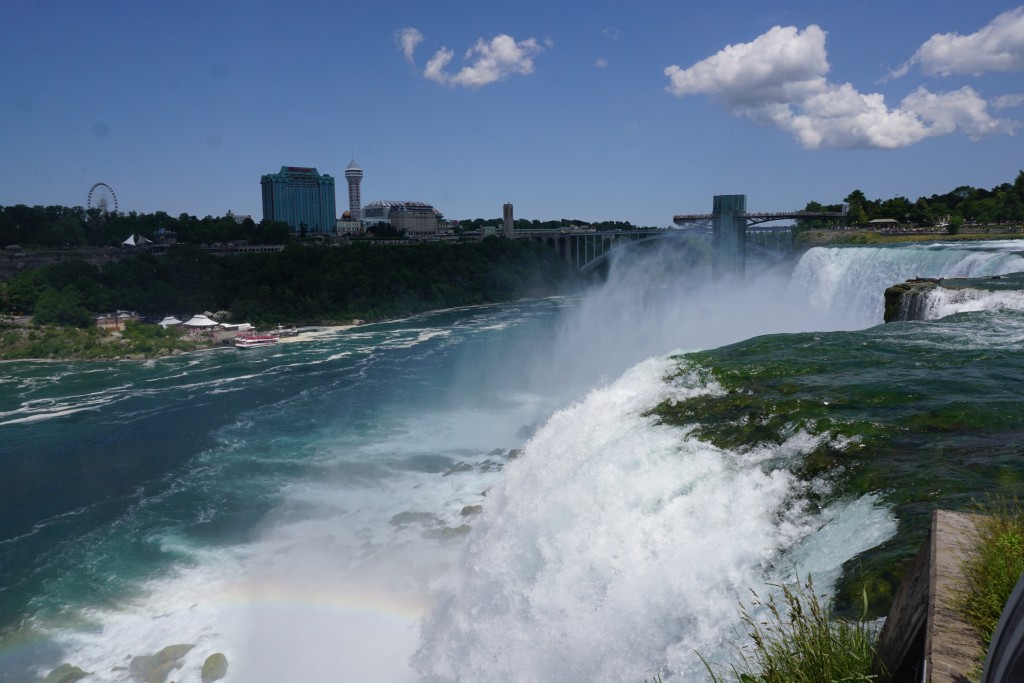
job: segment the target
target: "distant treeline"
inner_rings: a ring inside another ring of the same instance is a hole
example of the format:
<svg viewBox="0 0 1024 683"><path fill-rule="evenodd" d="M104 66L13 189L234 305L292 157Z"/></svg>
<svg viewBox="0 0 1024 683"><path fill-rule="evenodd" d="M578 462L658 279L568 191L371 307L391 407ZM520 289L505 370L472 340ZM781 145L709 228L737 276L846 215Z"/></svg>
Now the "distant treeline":
<svg viewBox="0 0 1024 683"><path fill-rule="evenodd" d="M141 214L136 212L101 214L97 209L87 210L81 207L14 205L0 208L0 248L14 244L30 248L100 247L120 245L129 235L138 234L152 240L158 230L163 229L177 234L177 241L193 244L209 244L239 240L262 244L285 244L290 238L287 223L263 220L258 225L250 217L238 222L233 216L197 218L184 213L175 218L161 211L151 214Z"/></svg>
<svg viewBox="0 0 1024 683"><path fill-rule="evenodd" d="M851 226L863 224L875 219L893 219L899 222L927 226L950 223L962 223L993 224L1024 221L1024 171L1020 171L1013 183L1004 183L990 190L961 186L942 195L934 194L929 197L919 197L914 203L905 197L899 196L884 200L868 199L862 190L854 190L843 201L850 206L845 220L814 219L799 220L798 225L803 228L815 228L828 227L838 224ZM812 200L804 208L809 211L841 211L842 205L825 205Z"/></svg>
<svg viewBox="0 0 1024 683"><path fill-rule="evenodd" d="M130 310L157 315L227 310L233 320L260 324L289 322L300 323L382 319L434 309L502 301L551 294L576 284L578 276L553 250L533 241L491 238L479 242L410 244L406 246L355 244L337 247L290 244L278 253L215 256L193 246L181 245L160 256L144 253L99 267L74 259L23 272L0 285L0 309L9 313L34 315L37 322L82 326L92 325L92 314L116 310Z"/></svg>
<svg viewBox="0 0 1024 683"><path fill-rule="evenodd" d="M258 223L249 218L238 221L232 216L198 218L184 213L175 218L161 211L150 214L133 212L104 214L95 209L87 210L82 207L14 205L0 208L0 249L14 244L27 248L61 248L118 246L129 236L135 234L154 240L159 230L175 232L177 242L197 245L243 241L256 244L285 244L296 238L284 222L263 220ZM519 219L515 221L516 229L541 229L556 230L563 227L591 226L599 230L641 230L627 221L606 221L591 223L577 219L561 219L544 221ZM484 226L497 227L503 223L501 218L478 218L455 222L455 234L479 229ZM377 237L393 237L399 235L388 231L378 231Z"/></svg>

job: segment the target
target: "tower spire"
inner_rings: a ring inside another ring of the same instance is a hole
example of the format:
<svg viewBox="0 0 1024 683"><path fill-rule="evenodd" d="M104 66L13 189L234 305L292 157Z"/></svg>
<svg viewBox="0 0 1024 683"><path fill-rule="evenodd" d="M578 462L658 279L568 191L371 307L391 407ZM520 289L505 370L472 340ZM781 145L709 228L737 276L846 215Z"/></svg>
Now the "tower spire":
<svg viewBox="0 0 1024 683"><path fill-rule="evenodd" d="M352 159L345 171L345 177L348 184L349 192L349 212L352 220L359 221L362 217L361 209L360 184L363 175L363 171L354 158L354 147L352 153Z"/></svg>

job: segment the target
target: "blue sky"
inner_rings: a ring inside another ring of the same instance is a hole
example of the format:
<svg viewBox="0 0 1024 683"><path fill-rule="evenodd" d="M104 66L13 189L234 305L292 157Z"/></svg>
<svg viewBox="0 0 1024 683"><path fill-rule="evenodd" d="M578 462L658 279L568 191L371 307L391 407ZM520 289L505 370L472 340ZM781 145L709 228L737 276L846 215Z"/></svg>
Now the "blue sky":
<svg viewBox="0 0 1024 683"><path fill-rule="evenodd" d="M84 205L90 185L101 180L115 188L121 210L219 216L230 210L262 218L259 178L286 165L314 166L338 179L338 213L348 206L342 173L353 156L364 170L362 198L430 201L449 218L499 217L503 202L513 201L517 217L628 221L643 225L669 225L673 213L710 211L713 194L745 193L750 211L801 208L807 201L838 202L857 187L873 198L938 194L964 184L987 188L1013 179L1024 163L1024 6L992 0L731 2L620 1L487 3L446 1L284 2L148 2L7 0L0 15L0 52L4 75L0 98L0 204Z"/></svg>

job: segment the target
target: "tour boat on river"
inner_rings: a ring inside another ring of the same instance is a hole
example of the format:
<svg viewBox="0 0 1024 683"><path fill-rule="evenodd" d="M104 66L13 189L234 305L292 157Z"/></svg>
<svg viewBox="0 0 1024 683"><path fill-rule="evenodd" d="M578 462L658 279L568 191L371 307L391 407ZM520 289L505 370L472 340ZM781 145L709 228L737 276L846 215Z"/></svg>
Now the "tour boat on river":
<svg viewBox="0 0 1024 683"><path fill-rule="evenodd" d="M250 348L271 345L279 343L279 335L275 334L257 334L254 333L250 334L239 335L235 337L235 348Z"/></svg>

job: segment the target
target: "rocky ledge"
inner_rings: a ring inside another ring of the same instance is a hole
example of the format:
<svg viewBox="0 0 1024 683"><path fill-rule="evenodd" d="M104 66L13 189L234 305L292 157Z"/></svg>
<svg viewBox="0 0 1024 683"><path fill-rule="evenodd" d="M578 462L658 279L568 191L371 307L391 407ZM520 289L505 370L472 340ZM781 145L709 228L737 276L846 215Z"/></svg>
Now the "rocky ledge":
<svg viewBox="0 0 1024 683"><path fill-rule="evenodd" d="M884 322L927 320L928 301L930 294L939 289L961 291L973 290L978 293L1005 291L1024 291L1024 272L980 278L914 278L888 288L885 292Z"/></svg>

